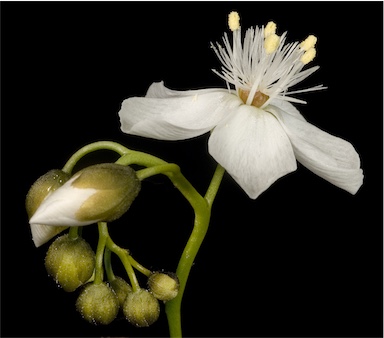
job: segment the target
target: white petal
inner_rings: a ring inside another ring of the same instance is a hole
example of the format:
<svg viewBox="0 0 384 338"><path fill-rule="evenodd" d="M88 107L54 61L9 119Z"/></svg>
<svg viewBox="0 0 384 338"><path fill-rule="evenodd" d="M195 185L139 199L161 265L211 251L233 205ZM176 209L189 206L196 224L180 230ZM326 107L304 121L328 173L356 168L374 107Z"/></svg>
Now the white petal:
<svg viewBox="0 0 384 338"><path fill-rule="evenodd" d="M203 134L214 128L228 113L232 109L238 106L243 102L236 96L220 90L215 90L207 93L191 95L192 96L176 96L169 98L149 98L135 97L125 100L119 113L122 131L129 134L164 140L180 140L195 137Z"/></svg>
<svg viewBox="0 0 384 338"><path fill-rule="evenodd" d="M206 89L192 90L180 91L176 90L172 90L164 86L164 82L162 81L160 82L156 82L151 85L148 90L146 94L146 98L161 98L182 97L200 95L215 92L229 93L227 89L212 88Z"/></svg>
<svg viewBox="0 0 384 338"><path fill-rule="evenodd" d="M71 184L79 176L75 175L62 186L56 190L45 199L30 219L29 222L31 226L35 224L41 224L53 226L79 226L88 225L96 222L100 220L95 220L91 222L85 222L79 221L76 217L76 213L84 202L98 190L92 189L81 189L73 187Z"/></svg>
<svg viewBox="0 0 384 338"><path fill-rule="evenodd" d="M289 114L285 114L281 109L275 107L270 111L279 119L283 126L292 143L296 158L306 167L324 179L354 195L363 183L363 174L360 168L360 158L353 146L348 142L342 139L329 134L316 127Z"/></svg>
<svg viewBox="0 0 384 338"><path fill-rule="evenodd" d="M291 104L291 103L284 100L278 99L272 99L264 110L269 110L268 106L273 106L278 108L291 115L303 121L307 121L305 119L295 106Z"/></svg>
<svg viewBox="0 0 384 338"><path fill-rule="evenodd" d="M237 109L226 119L215 128L209 140L209 152L228 172L251 198L256 198L279 178L297 169L297 164L290 141L277 119L271 114L252 106L242 105Z"/></svg>
<svg viewBox="0 0 384 338"><path fill-rule="evenodd" d="M31 227L32 237L34 243L36 247L40 247L42 245L47 242L61 232L68 228L69 227L52 226L37 224L31 224L30 227Z"/></svg>

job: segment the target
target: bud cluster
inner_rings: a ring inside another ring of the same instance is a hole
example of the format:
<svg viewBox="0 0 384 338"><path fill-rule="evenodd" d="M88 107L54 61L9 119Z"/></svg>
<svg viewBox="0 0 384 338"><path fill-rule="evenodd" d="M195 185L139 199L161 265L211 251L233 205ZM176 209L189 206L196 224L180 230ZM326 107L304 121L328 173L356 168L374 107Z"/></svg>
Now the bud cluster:
<svg viewBox="0 0 384 338"><path fill-rule="evenodd" d="M115 319L120 309L128 322L137 327L147 327L153 324L159 318L160 310L159 300L168 301L177 296L179 282L175 274L168 274L157 272L153 272L148 279L148 289L141 288L134 290L122 277L116 277L108 283L102 283L98 284L92 283L87 284L82 290L76 303L76 307L84 319L93 324L109 324Z"/></svg>
<svg viewBox="0 0 384 338"><path fill-rule="evenodd" d="M113 274L110 260L104 250L98 250L97 257L88 242L79 235L76 228L69 232L55 239L48 249L45 260L45 266L48 273L65 292L72 292L81 287L76 303L76 309L85 320L96 325L107 325L115 319L120 311L129 323L137 327L148 327L158 320L160 312L160 301L167 302L176 297L179 289L179 281L175 273L152 272L144 268L138 270L148 277L147 289L140 287L132 269L126 269L133 286L122 278ZM30 223L35 246L40 246L68 227L77 227L99 222L111 222L122 216L128 209L140 191L141 183L133 169L119 164L105 163L88 167L76 173L72 176L61 170L52 170L39 178L31 187L26 197L26 208ZM103 266L95 263L102 261L100 256L104 255L104 265L109 267L107 272L108 282L103 280ZM104 233L100 232L100 236L110 236Z"/></svg>

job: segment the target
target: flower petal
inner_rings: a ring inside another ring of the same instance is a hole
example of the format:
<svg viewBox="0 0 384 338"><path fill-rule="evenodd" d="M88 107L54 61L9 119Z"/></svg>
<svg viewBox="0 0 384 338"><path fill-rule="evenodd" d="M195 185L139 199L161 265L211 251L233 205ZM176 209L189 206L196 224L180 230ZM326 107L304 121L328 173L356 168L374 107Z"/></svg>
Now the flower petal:
<svg viewBox="0 0 384 338"><path fill-rule="evenodd" d="M31 224L30 227L31 227L32 237L34 243L36 247L39 247L69 227L56 226L52 226L37 224Z"/></svg>
<svg viewBox="0 0 384 338"><path fill-rule="evenodd" d="M119 113L122 131L129 134L164 140L180 140L195 137L203 134L214 128L224 117L231 109L239 106L242 102L238 97L220 89L207 92L203 91L193 91L193 95L186 94L184 97L180 95L166 98L138 97L129 98L123 102L122 107Z"/></svg>
<svg viewBox="0 0 384 338"><path fill-rule="evenodd" d="M297 164L290 141L277 119L269 113L252 106L242 105L215 128L209 140L209 151L216 161L220 163L251 198L255 199L273 183L281 177L297 169Z"/></svg>
<svg viewBox="0 0 384 338"><path fill-rule="evenodd" d="M290 139L296 156L297 160L314 173L333 184L353 194L357 192L363 181L363 173L360 167L360 160L359 156L352 145L348 142L340 138L329 134L309 123L295 117L291 114L287 114L282 110L276 107L270 107L270 111L278 118Z"/></svg>
<svg viewBox="0 0 384 338"><path fill-rule="evenodd" d="M164 86L164 82L162 81L160 82L155 82L149 87L145 97L150 98L161 98L182 97L200 95L215 92L229 93L227 89L213 88L193 90L180 91L176 90L172 90Z"/></svg>
<svg viewBox="0 0 384 338"><path fill-rule="evenodd" d="M271 105L272 106L274 106L295 117L303 121L307 121L305 119L297 109L296 107L289 102L279 99L272 99L269 104L264 110L268 111L269 109L267 108Z"/></svg>

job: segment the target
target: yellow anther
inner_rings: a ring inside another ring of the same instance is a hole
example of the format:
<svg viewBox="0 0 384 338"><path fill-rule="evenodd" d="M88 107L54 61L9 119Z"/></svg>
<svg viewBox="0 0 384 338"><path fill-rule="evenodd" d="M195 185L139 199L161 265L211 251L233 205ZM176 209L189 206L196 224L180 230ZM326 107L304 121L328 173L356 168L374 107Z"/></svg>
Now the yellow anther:
<svg viewBox="0 0 384 338"><path fill-rule="evenodd" d="M280 41L280 37L277 35L273 33L265 38L264 44L264 48L265 48L267 54L270 54L274 52L278 48Z"/></svg>
<svg viewBox="0 0 384 338"><path fill-rule="evenodd" d="M234 31L240 28L240 17L238 13L239 12L232 11L228 16L228 25L231 31Z"/></svg>
<svg viewBox="0 0 384 338"><path fill-rule="evenodd" d="M276 32L276 27L277 27L275 23L271 21L269 22L268 22L264 29L264 38L266 38L271 35L274 35Z"/></svg>
<svg viewBox="0 0 384 338"><path fill-rule="evenodd" d="M317 38L313 35L309 35L305 40L301 42L300 46L304 51L308 51L310 49L314 47L317 41Z"/></svg>
<svg viewBox="0 0 384 338"><path fill-rule="evenodd" d="M308 49L302 56L300 60L306 65L314 59L316 55L316 50L313 46L312 48Z"/></svg>

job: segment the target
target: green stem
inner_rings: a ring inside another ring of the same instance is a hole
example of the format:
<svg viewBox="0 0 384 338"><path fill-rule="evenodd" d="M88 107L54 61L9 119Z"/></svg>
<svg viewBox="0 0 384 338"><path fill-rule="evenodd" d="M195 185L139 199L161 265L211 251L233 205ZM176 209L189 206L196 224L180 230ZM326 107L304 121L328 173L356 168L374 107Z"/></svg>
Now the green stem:
<svg viewBox="0 0 384 338"><path fill-rule="evenodd" d="M99 238L96 252L95 273L95 277L94 282L95 284L99 284L103 282L103 259L106 242L109 237L108 231L107 224L106 222L99 222L98 225L99 234Z"/></svg>
<svg viewBox="0 0 384 338"><path fill-rule="evenodd" d="M120 259L126 271L130 281L133 291L134 292L139 291L140 287L139 283L135 274L129 258L130 256L128 251L127 250L120 247L114 243L110 237L108 237L106 244L109 250L110 250L116 254Z"/></svg>
<svg viewBox="0 0 384 338"><path fill-rule="evenodd" d="M79 227L72 226L74 227L70 227L69 232L69 238L73 240L77 239L79 236L79 230L78 232Z"/></svg>
<svg viewBox="0 0 384 338"><path fill-rule="evenodd" d="M129 259L130 264L137 270L143 274L147 277L149 277L152 273L151 271L140 264L135 260L134 259L133 257L129 255L128 259Z"/></svg>
<svg viewBox="0 0 384 338"><path fill-rule="evenodd" d="M210 220L212 204L217 193L225 171L220 165L218 165L212 179L204 200L205 203L199 203L194 207L195 215L194 227L179 261L179 262L176 272L180 282L180 288L177 297L165 304L169 327L171 337L182 337L181 320L181 304L183 295L189 275L192 266L195 258L207 232Z"/></svg>
<svg viewBox="0 0 384 338"><path fill-rule="evenodd" d="M111 282L116 278L114 273L113 270L111 262L111 251L106 246L104 254L104 264L105 270L107 277L108 281Z"/></svg>

